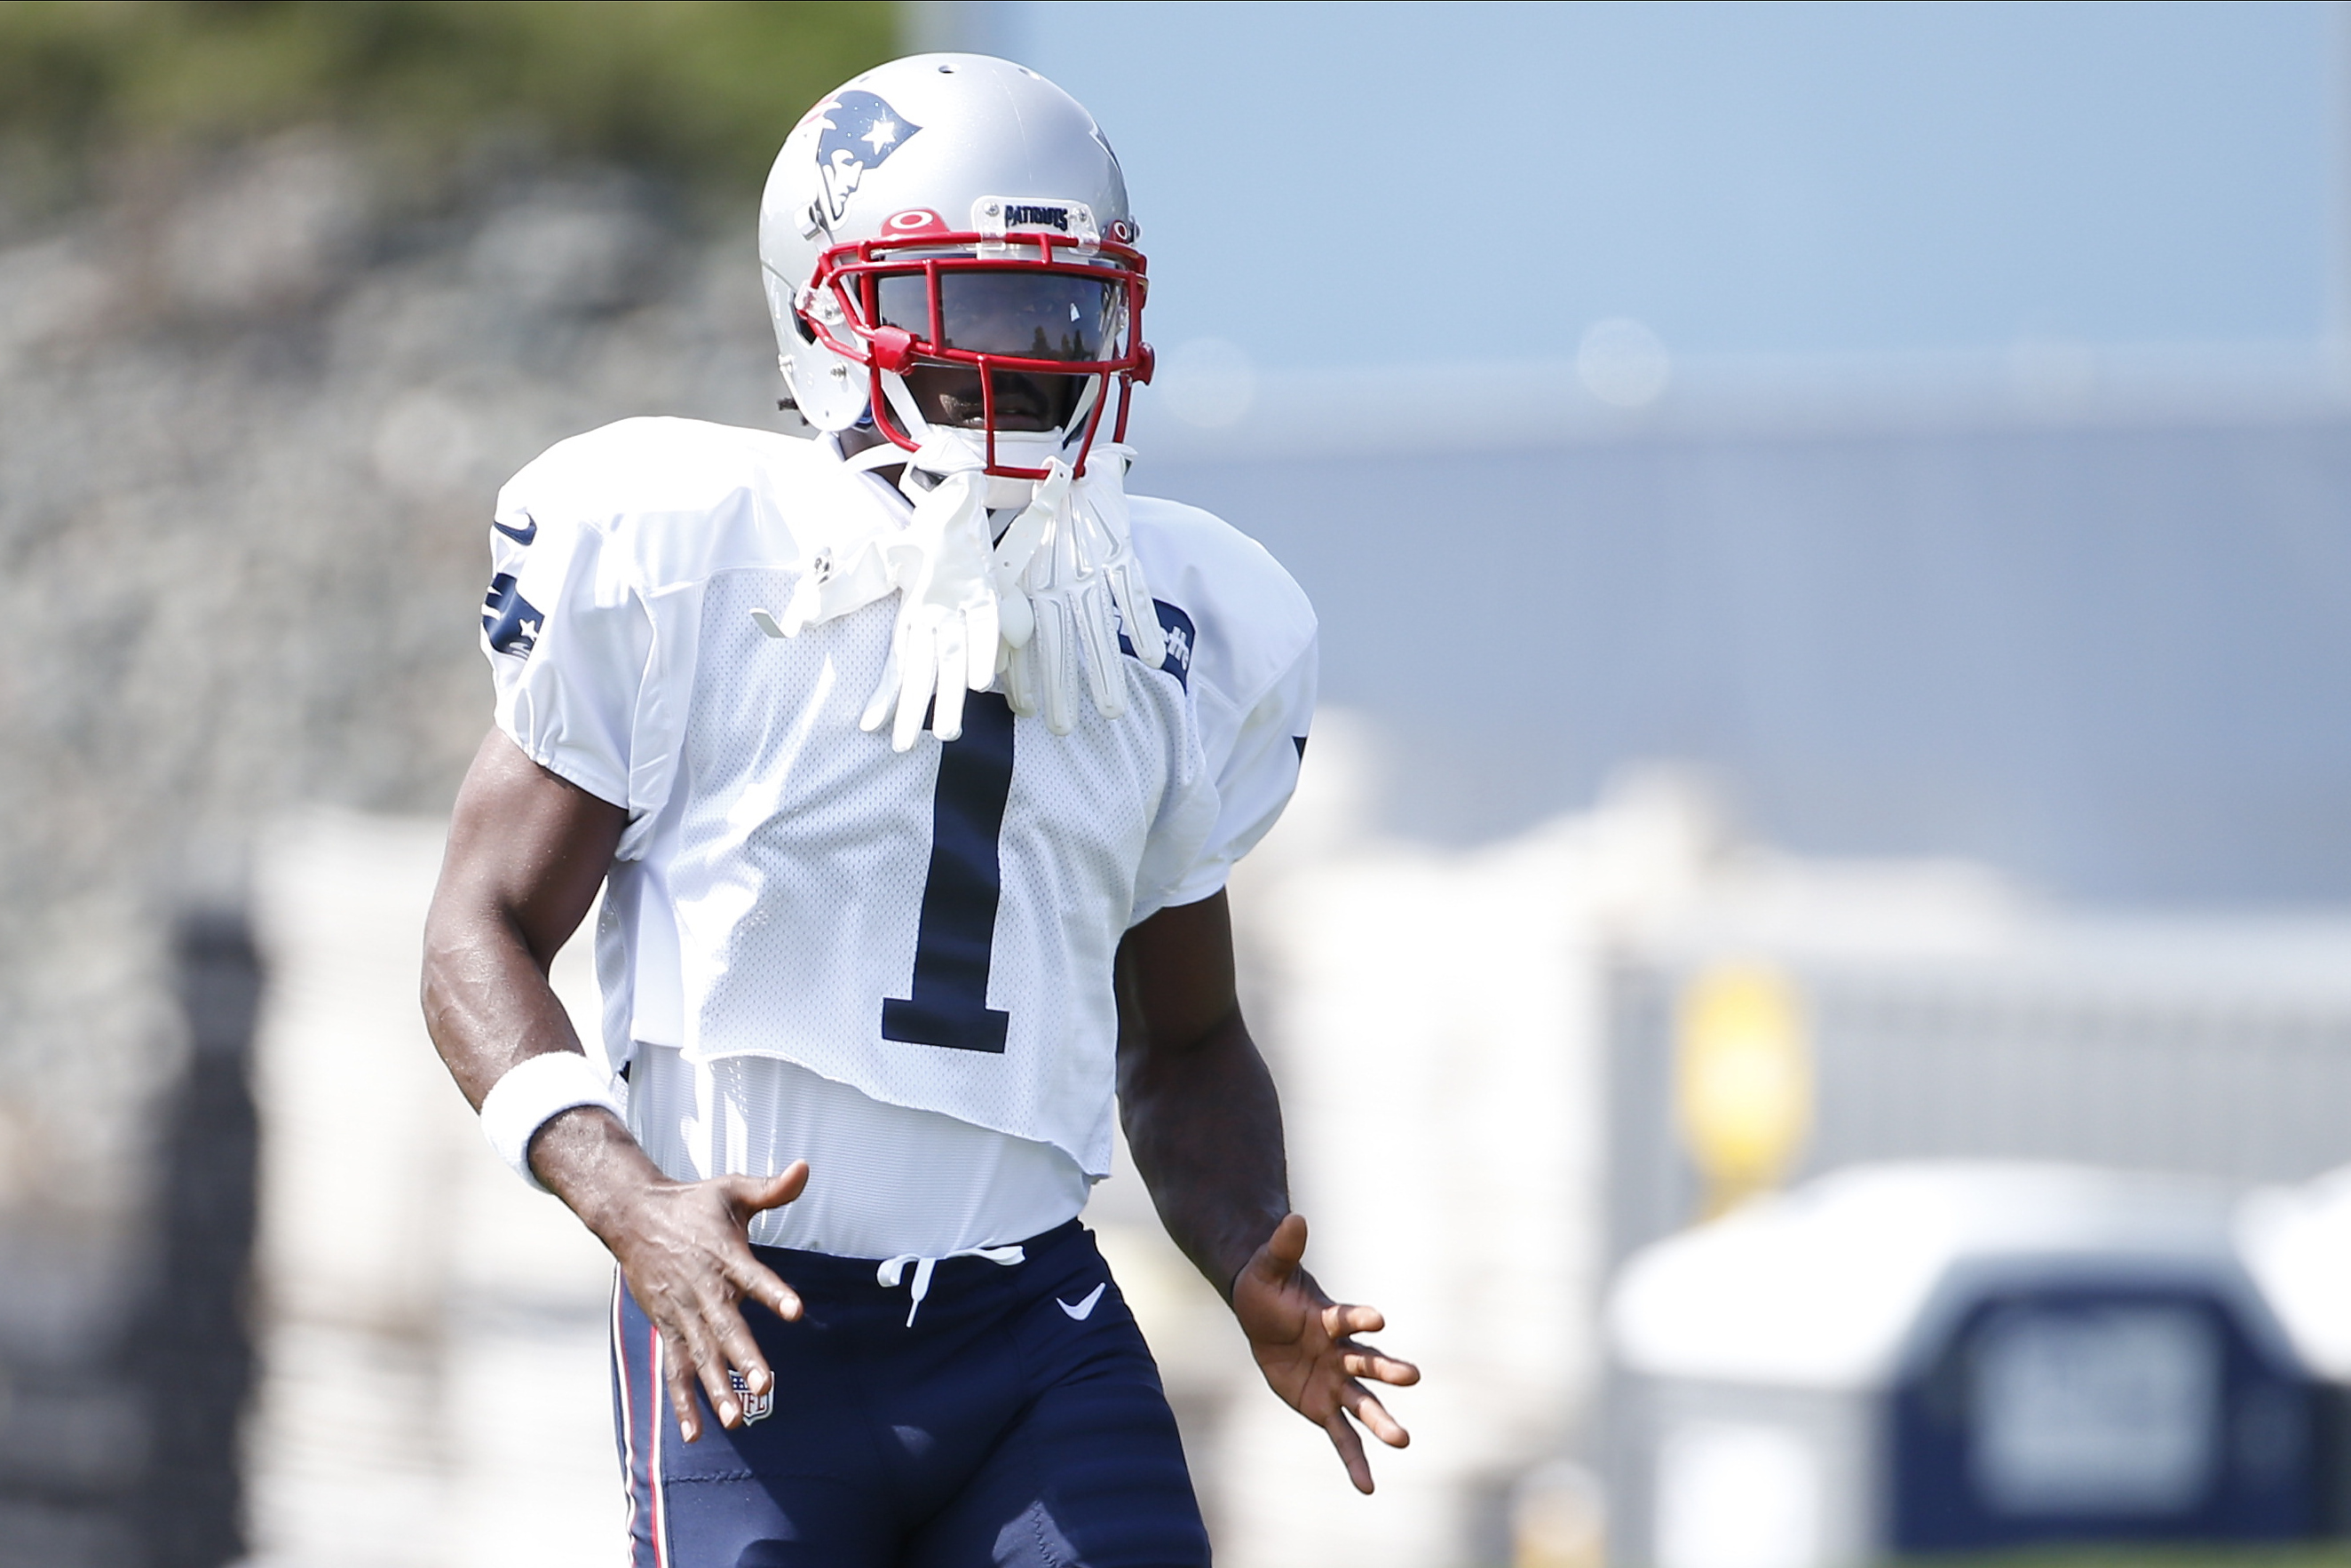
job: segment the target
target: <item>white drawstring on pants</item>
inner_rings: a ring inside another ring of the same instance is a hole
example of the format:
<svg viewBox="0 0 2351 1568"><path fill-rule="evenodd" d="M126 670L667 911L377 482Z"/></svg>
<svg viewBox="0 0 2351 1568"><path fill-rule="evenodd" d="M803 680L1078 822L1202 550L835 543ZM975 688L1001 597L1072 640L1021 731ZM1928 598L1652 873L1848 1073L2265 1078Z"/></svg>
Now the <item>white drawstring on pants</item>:
<svg viewBox="0 0 2351 1568"><path fill-rule="evenodd" d="M881 1262L877 1270L877 1282L885 1289L896 1288L904 1276L906 1265L915 1265L911 1286L911 1304L905 1326L912 1327L920 1306L927 1294L935 1266L949 1258L974 1257L1002 1266L1014 1266L1025 1262L1025 1252L1019 1245L963 1249L933 1257L912 1253L897 1255Z"/></svg>

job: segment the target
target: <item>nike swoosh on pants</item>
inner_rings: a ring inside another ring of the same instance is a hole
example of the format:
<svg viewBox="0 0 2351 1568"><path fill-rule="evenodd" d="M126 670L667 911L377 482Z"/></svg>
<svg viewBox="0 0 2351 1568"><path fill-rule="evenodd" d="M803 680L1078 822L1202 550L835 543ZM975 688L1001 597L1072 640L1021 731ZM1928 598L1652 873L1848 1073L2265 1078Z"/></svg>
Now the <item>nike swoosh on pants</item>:
<svg viewBox="0 0 2351 1568"><path fill-rule="evenodd" d="M1107 1282L1096 1285L1079 1303L1073 1304L1056 1299L1056 1303L1072 1321L1083 1321L1088 1318L1104 1291Z"/></svg>

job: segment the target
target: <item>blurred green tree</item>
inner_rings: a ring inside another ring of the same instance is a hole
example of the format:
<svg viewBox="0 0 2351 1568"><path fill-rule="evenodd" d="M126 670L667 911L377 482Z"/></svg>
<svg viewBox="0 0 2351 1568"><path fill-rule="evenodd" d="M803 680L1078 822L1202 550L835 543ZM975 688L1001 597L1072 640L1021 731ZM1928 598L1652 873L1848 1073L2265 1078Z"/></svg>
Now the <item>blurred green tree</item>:
<svg viewBox="0 0 2351 1568"><path fill-rule="evenodd" d="M500 137L553 156L583 156L663 172L729 203L755 193L776 148L804 110L833 84L897 52L897 7L878 0L0 0L0 133L17 162L41 165L51 188L77 187L98 159L152 144L207 146L304 124L339 124L419 168L443 167L487 138Z"/></svg>

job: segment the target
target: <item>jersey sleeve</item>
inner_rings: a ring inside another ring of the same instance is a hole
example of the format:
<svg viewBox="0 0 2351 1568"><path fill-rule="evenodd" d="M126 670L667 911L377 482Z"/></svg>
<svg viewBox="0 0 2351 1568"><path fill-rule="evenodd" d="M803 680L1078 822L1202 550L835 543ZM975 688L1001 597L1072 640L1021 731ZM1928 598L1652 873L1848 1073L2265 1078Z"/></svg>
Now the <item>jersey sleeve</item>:
<svg viewBox="0 0 2351 1568"><path fill-rule="evenodd" d="M1169 632L1171 657L1180 658L1191 696L1200 756L1197 772L1165 807L1146 862L1134 917L1211 897L1225 885L1232 868L1275 824L1294 791L1317 695L1317 620L1303 591L1262 547L1209 513L1150 497L1132 497L1137 540Z"/></svg>
<svg viewBox="0 0 2351 1568"><path fill-rule="evenodd" d="M653 640L653 621L610 528L568 513L557 498L534 496L528 468L502 494L493 529L493 578L484 607L482 642L494 675L496 725L533 760L605 801L632 810L632 742Z"/></svg>
<svg viewBox="0 0 2351 1568"><path fill-rule="evenodd" d="M1281 815L1296 788L1315 702L1318 668L1318 645L1311 639L1277 679L1253 704L1219 724L1216 714L1202 715L1202 741L1217 801L1215 822L1192 865L1165 895L1163 905L1181 905L1210 897L1224 886L1235 864L1258 844Z"/></svg>

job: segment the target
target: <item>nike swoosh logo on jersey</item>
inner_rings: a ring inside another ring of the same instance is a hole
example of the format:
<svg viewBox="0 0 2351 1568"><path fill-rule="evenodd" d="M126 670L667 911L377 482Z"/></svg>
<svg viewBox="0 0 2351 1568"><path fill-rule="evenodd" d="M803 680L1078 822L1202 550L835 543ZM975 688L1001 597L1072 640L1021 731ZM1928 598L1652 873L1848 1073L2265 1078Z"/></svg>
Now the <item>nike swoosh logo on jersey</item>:
<svg viewBox="0 0 2351 1568"><path fill-rule="evenodd" d="M1087 1319L1102 1295L1106 1287L1106 1283L1097 1285L1079 1303L1073 1304L1056 1299L1056 1303L1073 1321L1083 1321Z"/></svg>
<svg viewBox="0 0 2351 1568"><path fill-rule="evenodd" d="M527 527L518 529L498 523L493 522L494 530L521 545L527 547L534 542L538 530L538 526L535 519L527 518Z"/></svg>

